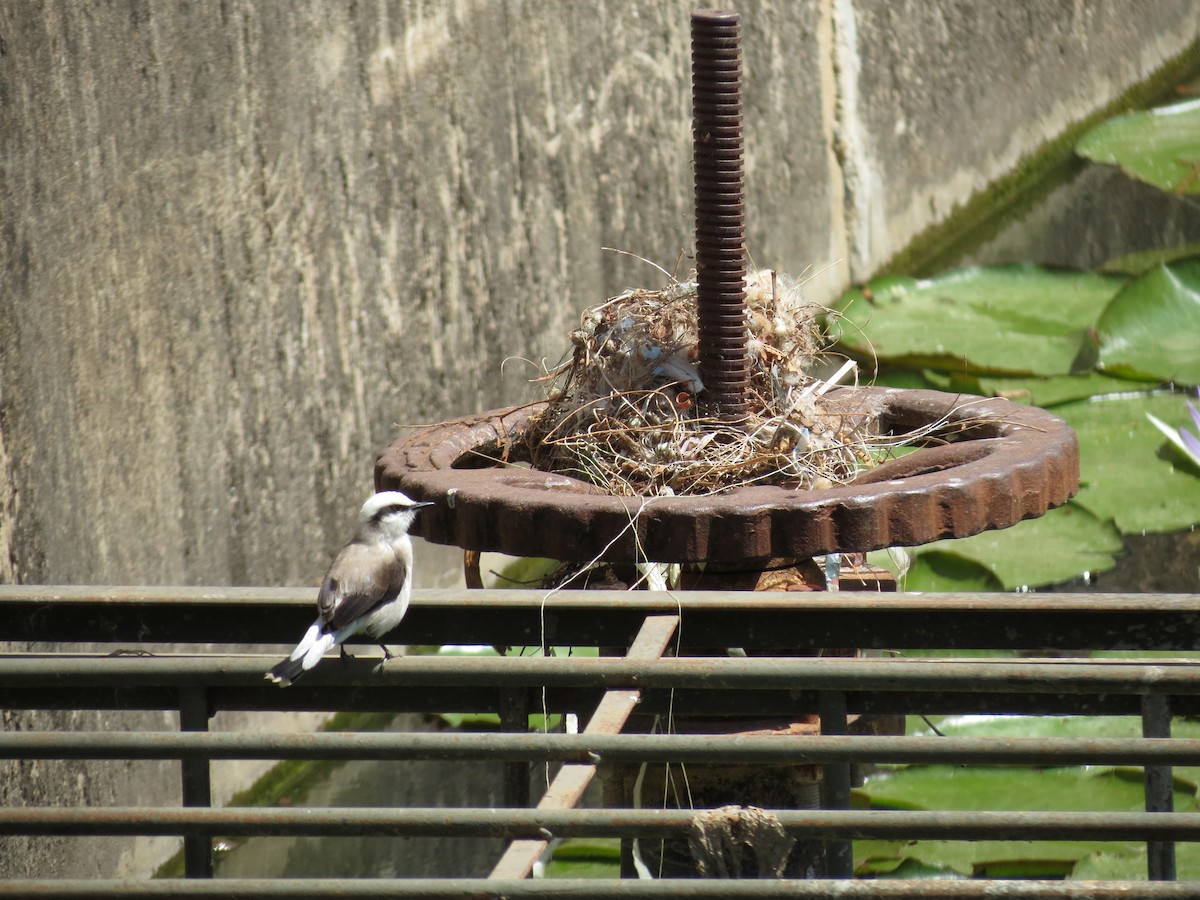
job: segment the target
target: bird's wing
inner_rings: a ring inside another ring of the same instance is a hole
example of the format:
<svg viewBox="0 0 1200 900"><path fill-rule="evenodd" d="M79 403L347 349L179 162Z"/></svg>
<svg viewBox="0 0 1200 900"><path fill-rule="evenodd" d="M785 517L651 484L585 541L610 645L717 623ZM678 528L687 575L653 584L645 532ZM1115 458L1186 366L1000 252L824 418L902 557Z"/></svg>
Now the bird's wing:
<svg viewBox="0 0 1200 900"><path fill-rule="evenodd" d="M393 600L398 596L407 575L406 565L389 547L355 542L348 545L339 553L332 564L318 595L318 605L321 618L329 630L338 630L381 604Z"/></svg>

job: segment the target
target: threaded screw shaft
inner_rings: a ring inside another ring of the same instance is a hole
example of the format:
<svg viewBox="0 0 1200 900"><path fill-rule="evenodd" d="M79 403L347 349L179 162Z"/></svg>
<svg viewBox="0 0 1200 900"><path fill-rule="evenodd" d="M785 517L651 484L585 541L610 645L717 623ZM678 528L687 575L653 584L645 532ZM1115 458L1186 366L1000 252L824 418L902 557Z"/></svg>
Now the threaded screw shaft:
<svg viewBox="0 0 1200 900"><path fill-rule="evenodd" d="M741 89L740 18L737 13L720 10L699 10L692 14L692 59L696 253L698 280L699 355L701 377L705 385L703 404L708 413L726 422L746 416L749 369L746 342L743 150Z"/></svg>

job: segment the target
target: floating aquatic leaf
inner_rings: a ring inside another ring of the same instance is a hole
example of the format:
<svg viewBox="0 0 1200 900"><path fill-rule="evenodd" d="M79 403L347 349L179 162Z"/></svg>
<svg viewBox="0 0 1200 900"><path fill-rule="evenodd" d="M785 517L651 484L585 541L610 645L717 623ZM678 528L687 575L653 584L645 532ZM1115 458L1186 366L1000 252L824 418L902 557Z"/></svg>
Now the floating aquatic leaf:
<svg viewBox="0 0 1200 900"><path fill-rule="evenodd" d="M902 851L908 842L871 840L854 842L855 871L858 876L891 874L906 862Z"/></svg>
<svg viewBox="0 0 1200 900"><path fill-rule="evenodd" d="M546 867L545 878L618 878L620 871L620 840L616 838L611 839L593 838L579 838L565 841L554 849L550 862Z"/></svg>
<svg viewBox="0 0 1200 900"><path fill-rule="evenodd" d="M1090 855L1079 862L1070 876L1070 880L1081 880L1144 881L1147 876L1146 844L1134 844L1126 852L1108 852ZM1200 843L1177 843L1175 847L1176 867L1176 876L1179 881L1200 881Z"/></svg>
<svg viewBox="0 0 1200 900"><path fill-rule="evenodd" d="M1170 443L1194 463L1198 470L1200 470L1200 439L1185 428L1174 429L1152 414L1146 413L1147 419L1161 431ZM1198 427L1200 427L1200 413L1189 401L1188 406Z"/></svg>
<svg viewBox="0 0 1200 900"><path fill-rule="evenodd" d="M1080 441L1083 485L1074 501L1100 519L1112 519L1122 533L1163 532L1186 529L1200 520L1200 474L1173 450L1164 453L1164 436L1145 418L1146 412L1172 422L1180 413L1181 399L1177 393L1159 393L1096 399L1059 405L1053 409L1075 429Z"/></svg>
<svg viewBox="0 0 1200 900"><path fill-rule="evenodd" d="M987 568L974 560L948 551L931 549L921 552L915 556L903 584L904 590L916 592L965 591L1001 591L1004 586Z"/></svg>
<svg viewBox="0 0 1200 900"><path fill-rule="evenodd" d="M910 858L898 859L898 865L889 872L884 871L874 877L881 879L930 880L962 879L969 877L948 867L928 865ZM865 869L862 874L869 874Z"/></svg>
<svg viewBox="0 0 1200 900"><path fill-rule="evenodd" d="M997 396L1047 407L1073 425L1080 439L1082 487L1075 503L1040 520L954 542L940 543L916 550L906 583L909 590L985 590L1050 584L1110 568L1121 551L1120 533L1166 532L1188 527L1200 520L1200 472L1173 449L1164 449L1162 436L1145 414L1173 423L1181 413L1179 394L1155 394L1148 382L1200 383L1200 257L1158 267L1133 279L1056 271L1030 265L963 269L924 280L888 276L846 293L839 304L843 319L832 322L846 351L866 357L878 354L882 384Z"/></svg>
<svg viewBox="0 0 1200 900"><path fill-rule="evenodd" d="M909 571L908 590L940 590L954 589L935 580L938 568L947 564L936 558L931 562L925 559L930 554L949 555L970 563L992 576L996 583L1009 590L1024 586L1035 587L1062 582L1085 572L1099 572L1111 568L1122 547L1121 537L1114 526L1072 502L1039 518L1025 521L1008 529L988 531L962 539L936 542L917 550L917 564ZM972 586L980 584L978 575L971 577Z"/></svg>
<svg viewBox="0 0 1200 900"><path fill-rule="evenodd" d="M912 809L1131 811L1141 809L1143 800L1140 770L1120 770L1109 767L1076 767L1032 768L931 766L890 767L870 778L856 793L873 807ZM980 877L1081 877L1081 872L1117 871L1134 873L1091 877L1145 877L1144 846L1133 842L982 841L978 842L928 841L864 841L854 844L859 875L894 876L916 866L925 871ZM987 739L1133 737L1141 734L1140 717L1030 716L990 716L945 716L937 724L944 735ZM1195 810L1196 769L1176 769L1175 810ZM1200 733L1200 723L1178 718L1173 722L1173 736L1194 737ZM1127 861L1141 861L1139 870Z"/></svg>
<svg viewBox="0 0 1200 900"><path fill-rule="evenodd" d="M1134 276L1142 274L1160 264L1169 264L1192 257L1200 256L1200 242L1169 248L1155 248L1124 255L1106 262L1098 270L1108 274L1118 274Z"/></svg>
<svg viewBox="0 0 1200 900"><path fill-rule="evenodd" d="M1099 364L1107 373L1189 385L1200 384L1200 257L1166 266L1160 265L1126 284L1112 299L1096 324L1100 341Z"/></svg>
<svg viewBox="0 0 1200 900"><path fill-rule="evenodd" d="M1071 873L1079 860L1102 851L1114 853L1133 850L1134 845L1118 843L1084 842L985 841L971 842L937 841L919 841L908 844L899 853L901 863L911 860L931 870L949 870L963 876L994 878L1063 878ZM876 857L871 863L882 868L887 860Z"/></svg>
<svg viewBox="0 0 1200 900"><path fill-rule="evenodd" d="M1060 375L1090 367L1095 344L1088 332L1107 303L1124 282L1122 278L1087 272L1059 271L1030 264L953 270L930 279L882 278L847 292L837 304L842 318L833 323L844 348L861 356L875 356L882 362L960 374Z"/></svg>
<svg viewBox="0 0 1200 900"><path fill-rule="evenodd" d="M1036 378L1003 378L981 377L979 381L980 392L990 395L1002 397L1018 402L1047 407L1075 400L1082 400L1093 396L1128 392L1134 385L1127 379L1094 371L1074 375L1064 375Z"/></svg>
<svg viewBox="0 0 1200 900"><path fill-rule="evenodd" d="M1094 771L1082 767L1043 769L1012 767L966 767L950 765L930 765L898 768L869 778L859 790L868 797L874 809L907 809L1023 811L1106 811L1135 810L1143 807L1144 797L1142 786L1109 770ZM1194 808L1196 800L1188 791L1177 789L1175 793L1176 808L1182 811Z"/></svg>
<svg viewBox="0 0 1200 900"><path fill-rule="evenodd" d="M1013 715L971 715L945 717L937 721L938 730L947 736L1004 739L1017 737L1026 738L1134 738L1142 736L1142 719L1134 716L1035 716ZM1200 777L1200 766L1178 766L1173 769L1177 791L1194 797ZM1193 739L1200 738L1200 721L1176 717L1172 724L1172 737ZM1146 654L1126 651L1120 654L1123 658L1134 658ZM1092 654L1094 656L1118 656L1117 652ZM920 733L914 725L909 729L910 733Z"/></svg>
<svg viewBox="0 0 1200 900"><path fill-rule="evenodd" d="M1193 100L1156 109L1135 112L1110 119L1085 134L1075 148L1079 154L1096 162L1116 165L1132 177L1173 193L1200 193L1200 100Z"/></svg>

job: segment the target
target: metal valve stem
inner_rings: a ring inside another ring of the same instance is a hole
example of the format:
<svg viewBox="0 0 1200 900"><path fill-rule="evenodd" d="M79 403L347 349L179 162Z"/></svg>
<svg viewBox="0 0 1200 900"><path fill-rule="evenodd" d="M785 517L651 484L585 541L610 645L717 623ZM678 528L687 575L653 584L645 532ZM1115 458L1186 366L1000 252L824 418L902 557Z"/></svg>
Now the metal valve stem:
<svg viewBox="0 0 1200 900"><path fill-rule="evenodd" d="M740 18L738 13L720 10L699 10L692 14L692 60L696 254L698 278L699 362L705 389L700 401L707 414L727 422L745 417L749 370L746 342L743 151L740 76Z"/></svg>

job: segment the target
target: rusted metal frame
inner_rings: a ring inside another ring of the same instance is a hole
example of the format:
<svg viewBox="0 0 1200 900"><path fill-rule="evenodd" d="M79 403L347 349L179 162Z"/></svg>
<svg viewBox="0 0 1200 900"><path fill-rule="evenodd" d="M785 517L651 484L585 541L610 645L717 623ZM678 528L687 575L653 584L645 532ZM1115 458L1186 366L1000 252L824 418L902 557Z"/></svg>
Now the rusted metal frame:
<svg viewBox="0 0 1200 900"><path fill-rule="evenodd" d="M1141 698L1135 693L1029 692L1016 688L1006 691L972 692L968 690L942 691L925 688L916 690L846 692L848 711L852 714L898 715L902 714L949 715L1052 715L1139 716ZM714 691L687 689L645 691L638 715L644 717L661 715L670 710L680 715L714 718L791 716L798 712L815 713L818 709L820 689L772 690L733 689ZM1176 694L1173 705L1175 715L1200 717L1200 697ZM574 690L550 691L548 696L562 704L568 703L574 694Z"/></svg>
<svg viewBox="0 0 1200 900"><path fill-rule="evenodd" d="M250 683L209 688L210 707L215 710L427 713L495 711L496 685L423 685L420 691L397 691L394 681L373 683L368 666L361 678L319 683L314 674L284 692L257 679ZM846 692L848 711L855 714L917 714L938 715L981 714L1138 716L1140 712L1139 694L1057 692L1031 693L1018 687L1011 690L982 693L966 690L878 691ZM726 688L718 691L694 688L644 690L637 714L640 719L667 714L713 717L768 717L817 712L819 689ZM0 683L0 709L89 709L157 710L176 709L178 690L169 686L107 687L9 687ZM547 711L558 713L593 708L603 695L602 688L582 686L547 687L543 694ZM1172 704L1175 715L1200 716L1200 696L1176 693Z"/></svg>
<svg viewBox="0 0 1200 900"><path fill-rule="evenodd" d="M760 650L856 646L863 649L943 648L948 650L989 648L1023 650L1048 644L1063 650L1106 649L1188 651L1200 643L1200 609L1164 610L968 609L958 612L933 607L898 607L850 602L844 610L823 604L810 609L799 603L759 601L685 607L684 650L693 651L733 644ZM489 609L415 604L396 634L397 642L436 644L451 643L506 643L516 646L536 643L544 617L536 608L518 606ZM548 642L561 645L612 646L626 643L646 614L670 611L594 603L582 607L556 605L545 610L544 621Z"/></svg>
<svg viewBox="0 0 1200 900"><path fill-rule="evenodd" d="M0 759L78 759L329 760L550 761L622 764L678 762L690 764L743 762L749 764L815 763L944 764L1011 766L1081 765L1150 766L1193 765L1200 756L1200 739L1088 738L993 738L808 735L565 734L352 732L273 734L220 732L0 732Z"/></svg>
<svg viewBox="0 0 1200 900"><path fill-rule="evenodd" d="M596 771L596 763L566 764L559 771L538 804L538 810L552 810L573 807L581 800ZM641 698L637 690L611 690L606 692L584 729L583 736L612 735L620 733ZM665 653L678 629L679 617L675 615L648 616L624 659L638 661L658 659ZM546 837L513 841L490 872L490 878L527 878L553 838L552 832L546 832Z"/></svg>
<svg viewBox="0 0 1200 900"><path fill-rule="evenodd" d="M312 620L316 593L313 589L282 588L66 586L0 585L0 632L7 640L20 641L151 643L275 643Z"/></svg>
<svg viewBox="0 0 1200 900"><path fill-rule="evenodd" d="M532 658L511 659L481 658L465 664L460 659L407 657L388 660L373 674L380 682L410 685L487 683L513 685L636 687L643 689L844 690L862 692L959 691L973 692L1086 693L1144 694L1148 689L1186 695L1200 694L1200 668L1192 661L1082 661L1059 659L1010 661L1002 660L807 658L786 657L633 659L629 658L552 659Z"/></svg>
<svg viewBox="0 0 1200 900"><path fill-rule="evenodd" d="M651 689L838 690L865 692L950 692L1109 693L1139 695L1152 691L1184 696L1200 694L1200 667L1192 661L1080 661L1067 659L1025 660L887 659L765 657L743 658L540 658L474 658L421 656L363 660L319 667L305 676L311 683L354 687L421 686L627 688ZM0 682L12 687L109 688L159 686L176 687L192 686L245 689L262 685L263 658L240 656L119 657L80 657L60 655L0 655Z"/></svg>
<svg viewBox="0 0 1200 900"><path fill-rule="evenodd" d="M240 711L303 711L399 713L427 713L495 711L496 688L424 685L420 692L397 692L393 684L310 685L302 684L283 692L271 685L214 688L209 691L212 709ZM968 691L882 692L847 692L847 705L851 714L908 714L947 715L972 714L1137 716L1140 712L1140 698L1134 694L1032 693L1015 690L1007 692L973 693ZM819 692L804 690L729 689L718 691L691 690L644 690L637 717L674 714L709 717L772 717L816 712ZM176 708L178 691L168 688L7 688L0 684L0 709L61 709L161 710ZM604 693L600 689L551 687L545 690L546 708L553 714L593 708ZM1176 715L1200 716L1200 696L1177 695L1173 707Z"/></svg>
<svg viewBox="0 0 1200 900"><path fill-rule="evenodd" d="M1148 813L1172 813L1174 785L1171 765L1146 765L1143 770L1145 801L1145 808ZM1170 697L1159 693L1151 693L1142 697L1142 736L1147 739L1169 739L1171 735ZM1147 841L1147 860L1148 878L1153 881L1174 881L1176 877L1175 847L1173 841Z"/></svg>
<svg viewBox="0 0 1200 900"><path fill-rule="evenodd" d="M696 590L670 596L646 592L565 589L548 598L543 590L515 588L485 588L464 593L461 589L414 589L412 608L476 607L522 609L587 607L629 609L643 614L679 611L690 612L710 607L785 607L817 609L829 606L856 609L896 607L901 609L945 611L1003 609L1032 610L1150 611L1176 607L1193 611L1200 607L1200 594L1142 593L1015 594L1003 592L941 592L933 594L887 594L845 597L844 602L830 593L780 594L767 597L752 591ZM98 607L111 609L169 607L178 615L181 608L225 610L232 607L250 608L259 613L270 608L302 608L313 604L314 589L289 587L20 585L0 585L0 607L28 605L49 615L55 608L70 607L74 616Z"/></svg>
<svg viewBox="0 0 1200 900"><path fill-rule="evenodd" d="M500 692L498 705L502 733L523 735L528 731L530 709L528 699L528 692L522 689L505 689ZM504 763L502 779L502 797L505 806L516 807L529 807L531 797L530 786L530 765L528 759L514 759Z"/></svg>
<svg viewBox="0 0 1200 900"><path fill-rule="evenodd" d="M190 808L207 808L211 806L211 774L209 760L202 758L186 758L181 761L181 792L182 806ZM206 692L203 687L190 685L180 688L179 705L179 723L181 732L203 733L208 731L210 714ZM184 839L184 853L185 873L188 878L212 878L214 873L211 840L207 837L195 834L185 834Z"/></svg>
<svg viewBox="0 0 1200 900"><path fill-rule="evenodd" d="M263 658L218 656L134 658L11 655L0 657L0 705L16 708L174 708L182 685L206 686L211 710L298 709L433 711L494 709L497 688L545 688L548 708L558 711L579 707L605 688L636 687L643 691L639 715L661 714L669 703L679 714L789 714L816 711L820 690L846 690L848 710L857 713L921 712L926 713L987 712L1046 714L1139 714L1141 696L1152 690L1172 694L1178 715L1200 713L1200 666L1177 662L1084 661L906 660L755 657L747 659L682 658L661 660L530 658L469 659L436 657L397 658L380 665L380 659L359 659L317 667L299 686L282 692L262 682Z"/></svg>
<svg viewBox="0 0 1200 900"><path fill-rule="evenodd" d="M555 837L634 837L646 839L677 837L687 832L705 810L608 808L604 809L550 808L529 809L483 808L344 808L230 807L224 808L84 807L0 807L0 834L42 836L222 835L271 836L357 836L386 835L410 838L498 837L533 843L548 843L547 833ZM1200 817L1192 813L960 811L804 810L766 810L788 834L812 839L989 841L994 840L1093 841L1170 840L1200 843Z"/></svg>
<svg viewBox="0 0 1200 900"><path fill-rule="evenodd" d="M1016 596L1008 594L911 596L846 594L774 595L769 598L747 593L686 592L675 602L646 593L564 591L549 599L538 591L477 591L419 590L394 642L426 643L537 643L543 612L549 642L600 645L626 644L646 614L682 611L687 624L683 647L693 649L733 637L745 647L854 646L864 648L926 647L1023 649L1050 644L1061 649L1190 649L1200 643L1200 597L1189 595L1071 595L1070 599ZM251 588L104 588L0 586L0 634L13 641L105 641L127 645L181 642L237 642L267 644L303 629L312 616L313 592L305 589Z"/></svg>
<svg viewBox="0 0 1200 900"><path fill-rule="evenodd" d="M822 767L822 808L830 810L849 810L851 803L851 778L850 763L843 761L825 763ZM822 691L819 696L819 715L821 736L846 736L849 730L848 717L845 694L840 691ZM853 877L853 844L847 839L826 840L827 877L848 879Z"/></svg>
<svg viewBox="0 0 1200 900"><path fill-rule="evenodd" d="M1152 882L1123 882L1119 883L993 880L874 880L853 882L824 880L724 879L600 880L592 879L509 880L410 878L404 879L223 879L213 882L174 880L127 881L27 880L0 882L0 896L9 900L65 900L71 898L169 900L180 897L310 900L392 900L396 898L427 898L431 900L492 900L534 898L541 900L620 900L672 898L707 898L737 900L784 898L803 900L1027 900L1193 900L1195 884Z"/></svg>

